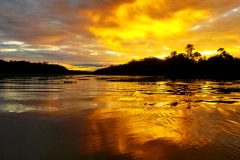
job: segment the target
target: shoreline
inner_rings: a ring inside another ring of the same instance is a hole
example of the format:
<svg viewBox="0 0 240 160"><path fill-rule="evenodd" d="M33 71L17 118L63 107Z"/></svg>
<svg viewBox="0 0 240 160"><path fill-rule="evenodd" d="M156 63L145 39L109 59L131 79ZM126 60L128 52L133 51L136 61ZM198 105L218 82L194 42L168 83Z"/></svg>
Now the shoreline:
<svg viewBox="0 0 240 160"><path fill-rule="evenodd" d="M91 72L79 71L70 71L72 72L62 73L33 73L35 74L29 73L0 73L0 78L5 78L24 77L54 77L72 75L86 75L101 76L105 76L109 77L114 76L122 77L126 76L133 77L139 77L137 76L144 77L149 77L148 79L189 79L201 79L220 80L236 80L240 79L240 75L140 75L120 74L95 74Z"/></svg>

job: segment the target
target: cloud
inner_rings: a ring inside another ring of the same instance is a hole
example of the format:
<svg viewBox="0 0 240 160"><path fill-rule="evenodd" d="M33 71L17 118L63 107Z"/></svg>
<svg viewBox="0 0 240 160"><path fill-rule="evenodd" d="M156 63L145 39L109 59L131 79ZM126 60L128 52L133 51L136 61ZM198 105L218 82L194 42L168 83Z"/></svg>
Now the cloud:
<svg viewBox="0 0 240 160"><path fill-rule="evenodd" d="M6 59L13 58L19 58L39 61L37 60L56 62L60 62L65 64L92 63L104 62L109 63L124 63L135 57L143 58L147 56L160 56L172 51L184 52L184 48L186 44L191 43L195 45L197 51L209 53L208 51L216 50L220 47L223 47L236 56L240 56L239 50L240 42L239 36L240 30L238 26L240 21L240 0L234 0L230 1L224 0L187 0L183 1L177 0L85 0L51 0L45 1L29 0L0 1L0 58Z"/></svg>
<svg viewBox="0 0 240 160"><path fill-rule="evenodd" d="M217 2L213 0L204 1L200 0L193 1L188 0L183 2L181 1L163 1L152 0L148 1L140 0L136 0L128 3L119 3L119 1L112 1L107 5L102 5L101 7L104 11L100 12L99 8L93 8L82 11L89 18L92 23L88 24L87 23L89 31L94 35L104 44L108 46L112 49L118 51L135 54L142 56L146 56L150 48L156 54L163 52L162 48L167 44L167 47L173 50L178 49L184 50L184 46L189 43L193 43L203 47L208 45L207 39L213 39L218 42L220 46L227 43L221 42L226 40L229 42L227 45L231 43L236 44L238 40L237 35L239 29L235 27L238 22L239 24L238 9L235 7L240 5L240 1L233 1L233 3L228 3L227 1L223 0ZM217 48L216 43L211 43L212 47L208 48L210 49ZM209 21L215 18L219 19L214 23ZM228 36L223 41L223 34ZM137 39L143 43L135 43ZM146 47L147 46L142 44L151 44ZM201 41L204 37L205 41ZM157 47L156 45L160 46L162 44L163 46Z"/></svg>

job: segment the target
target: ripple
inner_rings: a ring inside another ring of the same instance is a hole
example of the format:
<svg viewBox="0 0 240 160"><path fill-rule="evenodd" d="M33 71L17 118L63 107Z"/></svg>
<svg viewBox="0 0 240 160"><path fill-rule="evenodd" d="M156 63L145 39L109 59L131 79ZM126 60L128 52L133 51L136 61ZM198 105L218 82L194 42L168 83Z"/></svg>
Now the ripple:
<svg viewBox="0 0 240 160"><path fill-rule="evenodd" d="M78 77L61 77L67 81L78 81L72 85L63 85L64 82L59 80L38 80L35 78L29 79L2 79L0 85L0 104L1 120L4 114L12 114L11 118L0 122L2 139L5 141L0 143L0 151L4 149L11 151L12 147L19 148L12 154L17 155L23 144L26 147L24 156L33 150L37 153L56 155L56 150L69 154L68 157L76 153L78 155L75 159L87 158L92 159L101 157L103 159L107 157L119 159L127 158L132 159L227 159L238 159L240 155L240 124L239 92L240 84L233 82L221 82L206 80L205 81L191 80L186 81L180 80L175 81L145 77L110 77L97 76L92 78L88 76L84 81L84 76ZM17 127L16 132L9 132L16 128L17 125L22 127ZM26 137L23 142L22 137ZM27 114L32 115L28 118ZM37 146L44 149L38 149Z"/></svg>
<svg viewBox="0 0 240 160"><path fill-rule="evenodd" d="M239 101L231 101L217 100L204 100L204 102L209 103L216 103L219 104L217 103L231 104L238 102Z"/></svg>

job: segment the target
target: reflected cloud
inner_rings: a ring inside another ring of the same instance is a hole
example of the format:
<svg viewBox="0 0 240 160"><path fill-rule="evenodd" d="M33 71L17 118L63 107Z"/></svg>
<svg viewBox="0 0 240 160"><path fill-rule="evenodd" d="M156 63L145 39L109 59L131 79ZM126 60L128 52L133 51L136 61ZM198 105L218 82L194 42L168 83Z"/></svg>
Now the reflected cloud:
<svg viewBox="0 0 240 160"><path fill-rule="evenodd" d="M185 112L178 110L163 110L159 108L140 108L136 107L130 108L116 108L106 108L94 110L87 118L88 118L90 124L87 128L88 133L92 133L87 137L86 141L83 145L87 153L92 154L96 152L103 152L107 150L115 153L126 154L132 154L135 158L144 159L160 159L158 158L169 159L166 157L171 157L172 152L176 154L176 151L185 146L192 147L202 147L210 142L205 137L201 137L199 141L195 141L197 129L196 131L197 124L193 114L189 112Z"/></svg>
<svg viewBox="0 0 240 160"><path fill-rule="evenodd" d="M18 104L14 104L6 106L3 110L5 112L20 113L32 111L36 110L32 107L29 107L24 105Z"/></svg>

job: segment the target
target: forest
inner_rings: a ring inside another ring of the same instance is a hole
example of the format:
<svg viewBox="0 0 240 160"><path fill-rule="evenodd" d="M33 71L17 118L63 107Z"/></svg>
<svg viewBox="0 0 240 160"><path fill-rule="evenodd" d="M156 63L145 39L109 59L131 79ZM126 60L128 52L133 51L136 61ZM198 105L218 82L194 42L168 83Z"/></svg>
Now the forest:
<svg viewBox="0 0 240 160"><path fill-rule="evenodd" d="M0 74L53 74L57 73L60 74L64 73L68 73L68 69L67 69L64 67L57 64L48 64L47 62L39 63L41 62L35 63L33 63L25 61L8 61L0 60Z"/></svg>
<svg viewBox="0 0 240 160"><path fill-rule="evenodd" d="M198 52L193 52L195 49L193 44L188 44L185 48L186 53L177 53L177 51L174 51L168 56L163 59L161 59L154 57L150 57L139 60L133 60L125 64L117 65L113 65L94 71L94 74L109 75L145 75L156 76L154 75L161 76L197 76L201 77L206 76L240 76L240 59L232 56L224 48L220 48L216 51L219 53L208 58L202 55Z"/></svg>

